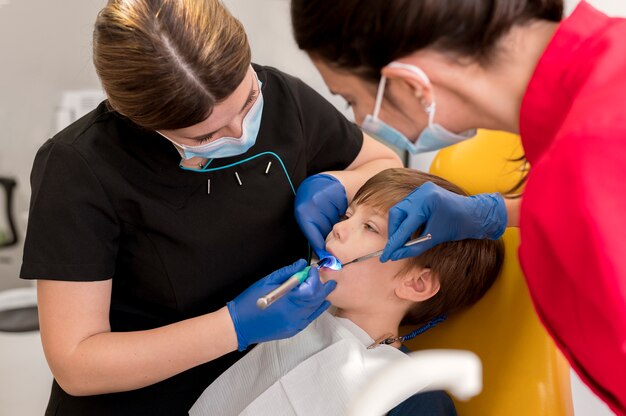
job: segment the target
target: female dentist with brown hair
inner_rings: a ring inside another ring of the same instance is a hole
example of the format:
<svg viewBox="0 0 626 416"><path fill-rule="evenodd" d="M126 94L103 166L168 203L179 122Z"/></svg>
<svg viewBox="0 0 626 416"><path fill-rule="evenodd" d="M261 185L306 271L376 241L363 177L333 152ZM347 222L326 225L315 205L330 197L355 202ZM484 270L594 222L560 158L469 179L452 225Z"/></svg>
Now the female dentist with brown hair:
<svg viewBox="0 0 626 416"><path fill-rule="evenodd" d="M46 415L185 415L206 386L243 355L250 344L289 337L303 329L329 306L326 296L334 289L335 282L322 283L315 269L306 280L263 311L255 302L305 266L310 249L293 216L295 190L306 177L331 170L323 179L347 200L370 177L384 168L401 165L393 151L367 137L318 94L297 79L273 68L251 64L251 53L244 27L216 0L109 0L96 19L93 42L95 68L108 98L105 102L42 145L36 156L31 177L32 193L21 278L37 279L40 325L43 348L55 379Z"/></svg>
<svg viewBox="0 0 626 416"><path fill-rule="evenodd" d="M389 241L381 261L416 255L440 242L470 238L498 238L507 226L519 226L522 239L519 256L537 312L551 335L582 379L618 414L626 414L626 228L626 43L626 20L607 17L583 1L567 19L562 20L563 0L292 0L292 19L297 45L309 54L331 91L346 98L364 131L412 152L435 150L471 138L477 127L519 133L531 168L521 200L509 199L497 193L464 197L454 195L430 183L423 186L394 207L389 214ZM313 244L326 230L314 213L297 207L299 223ZM408 249L401 247L420 226L434 237L431 242Z"/></svg>

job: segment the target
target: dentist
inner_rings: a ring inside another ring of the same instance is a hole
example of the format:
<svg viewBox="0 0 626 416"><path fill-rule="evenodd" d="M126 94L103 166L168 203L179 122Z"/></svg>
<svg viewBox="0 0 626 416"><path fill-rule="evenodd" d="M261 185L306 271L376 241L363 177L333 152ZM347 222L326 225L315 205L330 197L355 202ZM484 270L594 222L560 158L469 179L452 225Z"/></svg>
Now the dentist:
<svg viewBox="0 0 626 416"><path fill-rule="evenodd" d="M32 196L21 278L37 280L41 335L46 357L55 379L46 415L185 415L204 388L242 356L241 352L253 343L289 337L303 329L330 305L325 299L335 282L322 283L314 270L305 282L263 312L256 307L256 301L306 265L309 247L293 216L295 190L306 177L325 171L336 172L323 178L347 201L364 181L383 168L401 165L393 152L365 135L304 83L275 69L251 64L250 49L243 27L217 0L109 0L96 19L93 42L95 67L108 99L94 110L46 142L37 153L32 172Z"/></svg>
<svg viewBox="0 0 626 416"><path fill-rule="evenodd" d="M369 133L412 152L435 150L473 137L476 127L519 133L531 168L521 199L509 199L499 194L458 197L432 184L423 185L389 211L389 241L381 261L416 255L440 242L471 238L498 238L507 226L519 226L522 239L519 256L537 312L550 334L583 380L618 414L626 414L626 225L626 44L626 20L606 16L583 1L562 23L563 0L343 0L292 0L292 19L297 45L309 54L331 91L344 97L353 108L357 122ZM314 245L326 224L315 219L315 211L300 210L300 224L320 224L302 228ZM420 228L434 236L431 242L406 249L401 246Z"/></svg>

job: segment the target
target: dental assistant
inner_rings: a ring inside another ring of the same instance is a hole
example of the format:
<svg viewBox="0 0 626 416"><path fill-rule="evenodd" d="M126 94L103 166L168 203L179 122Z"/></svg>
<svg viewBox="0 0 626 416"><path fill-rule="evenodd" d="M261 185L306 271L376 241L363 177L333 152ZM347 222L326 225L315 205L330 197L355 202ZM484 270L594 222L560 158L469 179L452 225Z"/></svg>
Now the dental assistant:
<svg viewBox="0 0 626 416"><path fill-rule="evenodd" d="M292 0L292 18L297 45L309 54L331 91L344 97L353 108L356 120L368 132L412 152L434 150L471 138L477 127L519 133L531 168L521 200L508 199L497 193L460 198L432 184L423 185L389 211L389 241L381 261L416 255L440 242L471 238L499 238L507 225L521 227L520 259L537 312L545 326L578 374L617 414L626 414L626 227L626 27L626 20L608 17L584 2L564 21L562 0L467 0L454 2L417 0ZM296 208L299 223L318 251L324 249L317 236L326 232L324 219L320 219L304 197ZM430 244L422 244L410 249L400 248L421 226L434 236ZM325 202L317 198L315 206L336 206L330 198Z"/></svg>
<svg viewBox="0 0 626 416"><path fill-rule="evenodd" d="M293 216L295 191L305 177L328 170L339 171L326 179L345 187L347 200L363 182L378 171L402 164L392 151L368 137L301 81L273 68L251 64L250 48L242 25L216 0L110 0L97 17L93 40L95 68L109 99L48 141L38 151L32 171L32 194L21 278L37 280L41 336L46 357L55 379L46 415L185 415L207 385L240 358L250 344L292 336L304 328L330 305L325 299L336 283L322 283L314 270L305 281L263 312L256 307L256 300L305 267L310 249Z"/></svg>

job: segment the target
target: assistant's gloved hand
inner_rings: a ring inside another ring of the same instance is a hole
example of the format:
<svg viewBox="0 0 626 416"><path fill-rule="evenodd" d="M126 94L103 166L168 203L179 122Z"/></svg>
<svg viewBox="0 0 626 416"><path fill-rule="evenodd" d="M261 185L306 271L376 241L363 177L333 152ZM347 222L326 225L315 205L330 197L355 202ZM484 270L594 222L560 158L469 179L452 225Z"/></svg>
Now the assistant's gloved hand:
<svg viewBox="0 0 626 416"><path fill-rule="evenodd" d="M388 230L389 240L380 259L382 261L395 260L418 255L438 244L448 241L454 241L466 239L497 239L503 234L507 223L507 213L503 197L499 193L487 194L481 194L469 197L453 193L430 182L428 182L412 192L404 199L389 210ZM431 234L433 239L406 248L402 247L423 224L425 227L421 235Z"/></svg>
<svg viewBox="0 0 626 416"><path fill-rule="evenodd" d="M316 174L304 180L300 185L297 191L295 201L295 217L301 229L317 255L320 259L330 255L325 249L325 239L339 219L346 212L348 205L345 188L339 180L328 174Z"/></svg>
<svg viewBox="0 0 626 416"><path fill-rule="evenodd" d="M293 264L278 270L254 283L232 301L227 303L227 307L231 316L237 336L239 351L245 350L250 344L291 337L299 332L328 308L331 304L325 299L336 286L336 282L331 280L323 284L319 278L318 270L313 266L309 271L308 278L302 283L267 308L262 310L256 306L257 299L265 295L276 288L294 274L308 266L304 260L300 260Z"/></svg>

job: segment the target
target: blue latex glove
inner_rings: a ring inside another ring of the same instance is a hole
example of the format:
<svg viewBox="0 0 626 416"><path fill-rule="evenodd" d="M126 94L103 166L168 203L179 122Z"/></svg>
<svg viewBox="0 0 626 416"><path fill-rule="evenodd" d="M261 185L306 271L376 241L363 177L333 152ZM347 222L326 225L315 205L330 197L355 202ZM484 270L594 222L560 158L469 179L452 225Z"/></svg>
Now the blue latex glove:
<svg viewBox="0 0 626 416"><path fill-rule="evenodd" d="M466 239L497 239L503 234L507 223L507 213L503 197L499 193L489 194L481 194L468 197L448 191L430 182L428 182L412 192L404 199L389 210L388 231L389 237L388 242L380 259L382 262L416 256L438 244L449 241L454 241ZM422 225L426 225L421 235L432 234L431 240L406 248L402 247Z"/></svg>
<svg viewBox="0 0 626 416"><path fill-rule="evenodd" d="M336 282L331 280L323 284L319 278L318 270L313 266L309 271L308 278L302 283L264 310L259 309L256 304L257 299L265 295L276 288L294 274L308 266L304 260L300 260L293 264L278 270L253 284L233 300L226 303L236 331L239 351L245 350L250 344L291 337L299 332L328 308L331 304L325 299L336 286Z"/></svg>
<svg viewBox="0 0 626 416"><path fill-rule="evenodd" d="M301 229L317 255L320 259L330 255L325 249L325 239L339 219L347 211L348 203L345 189L340 181L328 174L316 174L304 180L300 185L297 191L295 201L295 217Z"/></svg>

